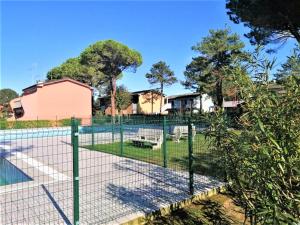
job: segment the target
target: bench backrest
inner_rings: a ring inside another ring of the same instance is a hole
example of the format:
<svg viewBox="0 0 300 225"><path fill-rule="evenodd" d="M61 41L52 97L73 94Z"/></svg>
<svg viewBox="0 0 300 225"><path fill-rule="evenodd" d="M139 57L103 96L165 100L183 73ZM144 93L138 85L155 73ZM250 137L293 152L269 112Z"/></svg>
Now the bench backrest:
<svg viewBox="0 0 300 225"><path fill-rule="evenodd" d="M137 136L139 139L143 139L151 141L155 141L159 143L161 143L163 140L163 131L159 129L143 128L139 128L138 131Z"/></svg>
<svg viewBox="0 0 300 225"><path fill-rule="evenodd" d="M178 133L183 134L187 134L188 132L188 126L177 125L172 127L171 126L171 130L170 133L172 134L176 134ZM195 130L195 126L192 126L192 130Z"/></svg>

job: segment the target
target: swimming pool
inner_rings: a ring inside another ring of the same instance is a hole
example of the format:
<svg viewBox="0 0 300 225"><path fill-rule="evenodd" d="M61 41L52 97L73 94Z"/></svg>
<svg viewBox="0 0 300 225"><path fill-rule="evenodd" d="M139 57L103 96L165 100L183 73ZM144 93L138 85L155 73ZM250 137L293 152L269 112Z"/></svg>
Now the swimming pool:
<svg viewBox="0 0 300 225"><path fill-rule="evenodd" d="M57 127L55 128L44 128L26 129L4 130L0 130L0 142L10 141L20 139L44 138L50 137L63 136L71 136L71 127ZM115 126L107 125L98 125L93 127L89 126L79 126L79 134L91 134L92 132L97 133L107 133L112 132L116 133L120 132L120 127L117 123ZM131 125L123 124L123 132L137 132L139 128L145 128L162 129L162 126L159 124L129 124ZM204 127L196 125L196 131L203 131ZM169 129L170 127L173 125L169 125Z"/></svg>
<svg viewBox="0 0 300 225"><path fill-rule="evenodd" d="M18 183L22 182L31 181L32 179L27 175L11 163L7 160L4 158L0 157L0 186L1 186Z"/></svg>
<svg viewBox="0 0 300 225"><path fill-rule="evenodd" d="M20 139L44 138L50 137L63 136L70 136L71 134L71 128L69 127L61 127L59 128L37 128L33 129L5 130L0 130L0 145L2 143L1 142L10 141ZM120 127L116 124L113 128L111 125L102 125L100 126L94 126L93 128L90 126L79 126L79 133L84 134L89 134L93 132L96 133L101 133L112 132L113 129L116 134L120 131ZM123 131L131 131L131 132L135 130L137 131L140 126L141 128L141 125L127 125L129 126L124 125L123 129L125 130ZM153 124L152 126L148 125L149 127L153 127ZM145 126L142 127L145 128Z"/></svg>
<svg viewBox="0 0 300 225"><path fill-rule="evenodd" d="M0 133L0 141L8 141L20 139L27 139L45 137L64 136L71 135L71 128L69 127L65 127L63 128L43 128L29 129L9 130L1 130Z"/></svg>

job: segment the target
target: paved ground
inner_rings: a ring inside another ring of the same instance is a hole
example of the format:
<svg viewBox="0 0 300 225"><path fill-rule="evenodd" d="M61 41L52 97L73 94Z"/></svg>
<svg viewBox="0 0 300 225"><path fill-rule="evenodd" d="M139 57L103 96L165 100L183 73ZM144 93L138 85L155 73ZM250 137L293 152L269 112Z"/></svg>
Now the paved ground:
<svg viewBox="0 0 300 225"><path fill-rule="evenodd" d="M135 217L158 209L163 206L188 198L188 173L169 170L155 165L80 148L80 224L118 224ZM73 223L72 219L73 195L72 168L72 150L69 136L49 137L24 139L13 141L1 141L0 146L0 154L19 168L33 179L32 181L20 183L12 185L0 186L0 224L69 224ZM195 175L196 192L202 192L221 185L221 183L208 177ZM111 140L111 134L102 135L95 138L104 142ZM83 135L80 143L90 143L91 139L90 135Z"/></svg>

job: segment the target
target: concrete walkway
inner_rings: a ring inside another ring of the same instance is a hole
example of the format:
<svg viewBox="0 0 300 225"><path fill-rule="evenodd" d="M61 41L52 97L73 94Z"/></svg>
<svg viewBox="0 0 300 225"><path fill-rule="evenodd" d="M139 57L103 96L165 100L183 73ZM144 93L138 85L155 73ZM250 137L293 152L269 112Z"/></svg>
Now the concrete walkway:
<svg viewBox="0 0 300 225"><path fill-rule="evenodd" d="M169 204L189 198L188 191L188 173L166 169L159 166L95 151L91 151L81 148L80 153L80 224L117 224L156 210ZM58 136L56 137L24 139L12 141L7 141L0 143L0 154L34 180L10 185L0 186L0 224L72 224L73 212L72 151L69 136ZM195 192L204 192L224 184L206 176L195 175ZM89 138L83 136L83 142Z"/></svg>

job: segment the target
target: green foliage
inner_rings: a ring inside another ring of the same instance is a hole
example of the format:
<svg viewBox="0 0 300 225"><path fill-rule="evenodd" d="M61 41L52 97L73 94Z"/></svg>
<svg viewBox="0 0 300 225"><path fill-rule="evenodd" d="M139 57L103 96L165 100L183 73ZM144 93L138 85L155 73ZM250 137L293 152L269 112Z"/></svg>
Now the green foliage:
<svg viewBox="0 0 300 225"><path fill-rule="evenodd" d="M292 55L288 57L286 62L281 65L281 67L275 75L277 81L281 82L289 76L294 76L300 78L300 47L298 44L294 49Z"/></svg>
<svg viewBox="0 0 300 225"><path fill-rule="evenodd" d="M274 68L276 62L276 58L274 58L270 59L268 55L265 54L265 49L262 45L258 45L255 49L250 58L248 68L249 66L250 74L252 74L252 77L256 82L265 83L269 82L271 76L271 72Z"/></svg>
<svg viewBox="0 0 300 225"><path fill-rule="evenodd" d="M71 119L62 119L58 121L59 126L71 126Z"/></svg>
<svg viewBox="0 0 300 225"><path fill-rule="evenodd" d="M245 87L241 90L242 99L245 100L244 112L239 121L240 132L235 132L228 128L228 121L221 110L216 113L212 120L211 132L209 134L213 143L210 146L216 151L222 153L222 158L227 177L232 189L236 192L236 196L242 205L250 219L251 224L291 224L299 222L300 214L300 112L300 87L294 77L289 77L284 84L284 92L279 94L270 90L269 85L259 84L249 81ZM244 82L237 77L237 83Z"/></svg>
<svg viewBox="0 0 300 225"><path fill-rule="evenodd" d="M83 75L83 68L81 64L80 63L80 59L78 58L71 58L67 60L64 63L59 66L54 68L47 73L47 78L48 80L59 79L66 77L69 77L77 80L77 78Z"/></svg>
<svg viewBox="0 0 300 225"><path fill-rule="evenodd" d="M132 102L132 98L131 94L127 89L125 86L121 85L122 86L118 86L116 92L116 107L119 113L123 110L127 108Z"/></svg>
<svg viewBox="0 0 300 225"><path fill-rule="evenodd" d="M95 72L103 74L102 83L108 83L109 88L111 97L112 113L113 117L115 114L115 108L116 86L116 81L121 75L123 71L127 70L136 71L136 68L142 64L142 57L140 53L118 42L111 40L107 40L105 41L100 41L90 46L81 53L81 63L86 66L93 69Z"/></svg>
<svg viewBox="0 0 300 225"><path fill-rule="evenodd" d="M151 70L150 68L150 73L147 73L146 76L150 84L158 84L161 86L166 86L174 84L177 80L174 74L174 73L166 63L162 61L158 61L160 62L153 64Z"/></svg>
<svg viewBox="0 0 300 225"><path fill-rule="evenodd" d="M103 83L103 74L100 72L95 71L93 68L82 64L81 61L80 57L75 57L77 58L71 58L65 61L64 63L59 66L54 68L47 73L47 79L50 80L57 79L61 79L65 77L71 78L94 87L98 87L99 85Z"/></svg>
<svg viewBox="0 0 300 225"><path fill-rule="evenodd" d="M93 87L98 88L100 93L105 92L110 92L112 104L113 114L115 109L116 81L118 79L122 76L122 72L126 70L131 70L135 72L136 68L142 64L142 57L140 53L120 43L113 40L107 40L105 41L99 41L84 50L79 57L69 59L59 66L54 68L47 73L47 79L51 80L54 79L60 79L64 77L69 77L84 83L86 83Z"/></svg>
<svg viewBox="0 0 300 225"><path fill-rule="evenodd" d="M174 73L166 63L162 61L158 61L160 62L153 64L150 70L150 73L148 73L145 75L148 80L150 84L159 84L160 86L160 92L161 96L160 105L160 112L161 114L162 103L162 99L164 91L164 87L167 86L169 86L177 82L177 78L175 77Z"/></svg>
<svg viewBox="0 0 300 225"><path fill-rule="evenodd" d="M130 158L158 165L163 165L163 149L158 149L154 151L150 148L146 146L142 147L138 147L133 145L131 141L126 141L128 142L124 142L124 148L123 157ZM194 141L195 149L199 149L198 146L202 146L201 151L194 152L196 157L195 164L195 169L198 173L202 174L206 174L212 175L212 172L216 172L215 169L215 163L214 158L216 157L210 153L207 149L207 145L203 134L197 134ZM171 168L181 169L187 171L188 171L188 141L183 139L179 143L171 140L167 140L168 158L168 166ZM99 151L116 155L120 154L120 142L113 142L115 143L103 144L99 144L92 146L84 146L91 150ZM205 160L200 160L201 158L205 158Z"/></svg>
<svg viewBox="0 0 300 225"><path fill-rule="evenodd" d="M250 28L250 32L246 35L250 40L251 44L261 44L276 43L284 41L290 37L294 37L300 43L300 0L291 0L287 1L277 0L231 0L227 0L226 8L229 9L227 13L232 21L236 23L244 23L246 27Z"/></svg>
<svg viewBox="0 0 300 225"><path fill-rule="evenodd" d="M113 77L117 77L125 70L131 69L131 70L135 71L137 67L142 64L142 58L140 53L120 43L113 40L107 40L105 41L100 41L90 46L82 52L81 57L81 61L83 65L87 65L93 67L97 71L102 72L106 77L109 81Z"/></svg>
<svg viewBox="0 0 300 225"><path fill-rule="evenodd" d="M185 87L197 90L197 91L209 94L213 99L216 105L220 107L222 106L223 100L225 94L224 85L231 82L230 72L234 67L239 66L241 62L247 59L247 55L243 50L244 44L236 33L232 34L228 28L221 30L210 30L209 35L191 49L200 54L200 56L194 57L191 63L187 66L184 74L186 79L183 83Z"/></svg>
<svg viewBox="0 0 300 225"><path fill-rule="evenodd" d="M22 121L18 120L14 121L8 121L4 119L0 119L0 129L22 129L35 128L52 127L56 126L57 127L67 126L71 126L71 119L63 119L56 121L44 120L40 120ZM79 124L81 124L81 119L79 119Z"/></svg>
<svg viewBox="0 0 300 225"><path fill-rule="evenodd" d="M21 129L34 128L51 127L52 125L51 121L45 120L41 120L23 121L14 121L0 120L0 129Z"/></svg>
<svg viewBox="0 0 300 225"><path fill-rule="evenodd" d="M8 125L8 124L6 120L7 119L4 119L0 118L0 130L5 129L7 129Z"/></svg>
<svg viewBox="0 0 300 225"><path fill-rule="evenodd" d="M10 89L0 89L0 104L3 108L0 111L0 117L3 118L7 118L9 115L11 111L11 106L10 108L9 102L15 98L19 97L18 96L18 95L14 90Z"/></svg>
<svg viewBox="0 0 300 225"><path fill-rule="evenodd" d="M187 89L200 93L200 113L202 113L202 95L209 92L210 88L208 84L209 80L209 77L202 74L202 71L204 60L199 60L199 58L194 58L192 62L188 65L187 64L186 69L184 72L185 80L180 83Z"/></svg>
<svg viewBox="0 0 300 225"><path fill-rule="evenodd" d="M10 89L1 89L0 92L0 105L10 104L8 103L13 99L18 97L18 95L14 90Z"/></svg>

